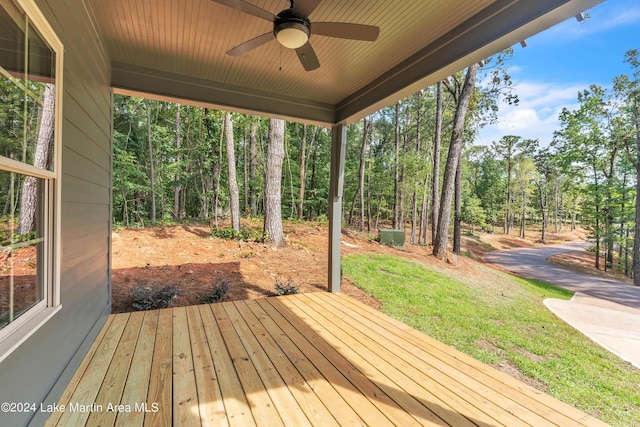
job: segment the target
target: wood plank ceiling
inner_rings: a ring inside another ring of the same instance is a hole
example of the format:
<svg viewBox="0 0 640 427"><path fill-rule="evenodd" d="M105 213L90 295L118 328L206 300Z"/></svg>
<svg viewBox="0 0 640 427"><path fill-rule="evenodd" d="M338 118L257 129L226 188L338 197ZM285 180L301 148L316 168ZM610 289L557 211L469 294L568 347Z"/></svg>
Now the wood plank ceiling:
<svg viewBox="0 0 640 427"><path fill-rule="evenodd" d="M328 124L352 121L473 62L519 41L602 0L424 0L416 1L384 0L323 0L309 18L313 22L348 22L380 26L380 36L376 42L345 40L311 34L310 41L322 66L315 71L305 72L293 51L282 47L274 40L240 57L229 56L224 53L242 42L272 30L272 23L207 0L87 0L113 63L113 85L124 93L146 92L160 97L184 99L197 104L212 104L234 110L281 116L311 122ZM274 14L289 7L289 0L246 0Z"/></svg>

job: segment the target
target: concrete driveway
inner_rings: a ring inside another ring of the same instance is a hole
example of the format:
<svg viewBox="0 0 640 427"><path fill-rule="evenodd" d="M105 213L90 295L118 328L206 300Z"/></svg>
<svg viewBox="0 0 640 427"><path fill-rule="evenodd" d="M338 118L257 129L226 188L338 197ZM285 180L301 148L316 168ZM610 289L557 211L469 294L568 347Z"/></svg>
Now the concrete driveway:
<svg viewBox="0 0 640 427"><path fill-rule="evenodd" d="M533 278L557 285L577 292L570 301L554 299L545 299L545 305L559 317L596 342L640 369L640 288L610 279L574 272L552 264L547 261L550 256L588 247L589 243L580 241L563 244L538 247L522 248L492 252L485 256L485 261L522 276Z"/></svg>

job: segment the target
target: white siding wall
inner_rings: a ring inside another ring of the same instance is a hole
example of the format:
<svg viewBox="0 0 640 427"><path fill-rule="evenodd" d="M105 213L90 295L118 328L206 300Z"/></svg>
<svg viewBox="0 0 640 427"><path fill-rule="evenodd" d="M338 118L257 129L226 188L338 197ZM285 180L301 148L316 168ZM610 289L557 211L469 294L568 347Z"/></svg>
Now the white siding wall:
<svg viewBox="0 0 640 427"><path fill-rule="evenodd" d="M62 153L62 204L61 311L0 364L0 402L56 402L110 312L110 249L111 125L110 61L100 41L83 2L78 0L37 0L38 4L61 40L65 47ZM41 425L48 416L45 414L0 414L0 426Z"/></svg>

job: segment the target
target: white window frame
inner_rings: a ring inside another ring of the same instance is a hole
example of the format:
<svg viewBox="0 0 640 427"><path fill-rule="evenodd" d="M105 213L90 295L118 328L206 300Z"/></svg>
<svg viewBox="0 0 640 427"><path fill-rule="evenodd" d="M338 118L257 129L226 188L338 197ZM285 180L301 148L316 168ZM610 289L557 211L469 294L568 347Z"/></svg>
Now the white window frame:
<svg viewBox="0 0 640 427"><path fill-rule="evenodd" d="M43 299L2 329L0 329L0 363L56 314L62 307L60 299L61 216L62 136L63 63L64 49L61 42L33 0L14 0L22 9L33 25L55 53L55 114L54 137L54 170L50 171L37 168L21 162L0 156L0 170L28 175L44 179L47 183L44 193L45 219L42 230L46 245L42 262L44 280Z"/></svg>

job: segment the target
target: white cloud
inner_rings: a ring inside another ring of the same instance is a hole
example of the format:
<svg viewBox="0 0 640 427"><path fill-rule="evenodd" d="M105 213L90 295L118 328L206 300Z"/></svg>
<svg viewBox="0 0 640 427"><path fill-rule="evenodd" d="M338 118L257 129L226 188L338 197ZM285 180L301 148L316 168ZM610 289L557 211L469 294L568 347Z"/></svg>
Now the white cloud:
<svg viewBox="0 0 640 427"><path fill-rule="evenodd" d="M521 106L529 107L533 107L537 109L552 109L554 105L566 103L569 99L575 101L579 92L583 91L587 86L581 83L569 84L564 84L549 82L539 82L526 81L515 84L515 92L518 94Z"/></svg>
<svg viewBox="0 0 640 427"><path fill-rule="evenodd" d="M561 128L558 118L563 108L574 109L578 107L577 98L577 93L581 91L587 86L580 84L574 84L568 85L556 83L522 82L515 85L515 92L519 97L519 105L513 106L503 103L499 106L498 120L496 124L481 129L477 141L481 144L489 144L506 135L515 135L530 139L539 139L542 145L548 145L553 137L553 133Z"/></svg>
<svg viewBox="0 0 640 427"><path fill-rule="evenodd" d="M600 34L613 29L629 26L637 26L640 19L640 6L634 2L622 2L614 3L605 8L596 7L585 12L591 17L579 24L573 17L555 26L539 35L540 40L546 40L552 43L556 43L560 40L565 42L580 39L587 36Z"/></svg>

